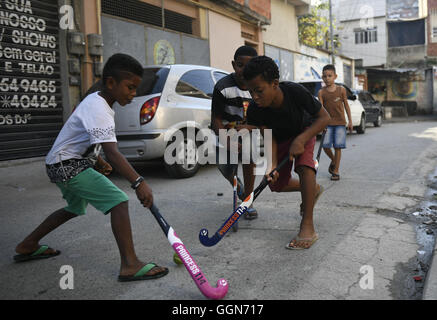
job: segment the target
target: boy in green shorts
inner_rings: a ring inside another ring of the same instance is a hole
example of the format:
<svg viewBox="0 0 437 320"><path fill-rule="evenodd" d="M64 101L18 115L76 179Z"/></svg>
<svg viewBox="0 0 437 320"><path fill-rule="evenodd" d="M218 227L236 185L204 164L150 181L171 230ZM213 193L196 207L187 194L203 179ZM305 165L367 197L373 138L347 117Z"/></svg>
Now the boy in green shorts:
<svg viewBox="0 0 437 320"><path fill-rule="evenodd" d="M15 261L20 262L57 256L61 252L45 246L39 245L39 241L50 232L74 217L85 214L88 203L105 214L110 213L112 229L120 252L121 263L118 281L144 280L162 277L168 273L168 269L152 263L146 264L137 258L134 247L128 209L128 196L104 176L92 168L101 148L103 150L110 165L131 183L131 187L135 189L137 197L144 207L151 207L153 200L152 190L118 150L115 132L114 112L111 107L115 101L123 106L129 103L134 97L142 78L143 68L137 60L125 54L114 54L105 64L103 72L103 90L89 95L79 104L62 128L52 148L46 158L46 169L50 180L58 186L67 202L67 206L54 212L46 219L16 247Z"/></svg>

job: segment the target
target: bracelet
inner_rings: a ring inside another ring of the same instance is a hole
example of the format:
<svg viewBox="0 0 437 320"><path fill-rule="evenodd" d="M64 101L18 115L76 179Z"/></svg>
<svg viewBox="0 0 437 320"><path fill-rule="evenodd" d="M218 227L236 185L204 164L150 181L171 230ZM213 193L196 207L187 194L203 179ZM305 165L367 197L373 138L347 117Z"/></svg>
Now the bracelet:
<svg viewBox="0 0 437 320"><path fill-rule="evenodd" d="M142 181L144 181L144 177L140 176L131 184L131 188L135 190L138 188Z"/></svg>

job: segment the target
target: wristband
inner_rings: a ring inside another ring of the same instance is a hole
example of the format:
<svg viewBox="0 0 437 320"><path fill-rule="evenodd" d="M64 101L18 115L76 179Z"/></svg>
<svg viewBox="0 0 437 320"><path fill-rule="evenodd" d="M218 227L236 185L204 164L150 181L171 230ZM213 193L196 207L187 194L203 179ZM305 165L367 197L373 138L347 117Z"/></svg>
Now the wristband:
<svg viewBox="0 0 437 320"><path fill-rule="evenodd" d="M144 177L140 176L131 184L131 188L135 190L138 188L142 181L144 181Z"/></svg>

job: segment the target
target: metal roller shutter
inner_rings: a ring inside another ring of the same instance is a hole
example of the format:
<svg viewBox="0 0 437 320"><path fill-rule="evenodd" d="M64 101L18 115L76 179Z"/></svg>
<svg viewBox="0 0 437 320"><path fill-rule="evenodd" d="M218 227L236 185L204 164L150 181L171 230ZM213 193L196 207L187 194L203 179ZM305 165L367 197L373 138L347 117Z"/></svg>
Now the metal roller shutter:
<svg viewBox="0 0 437 320"><path fill-rule="evenodd" d="M57 0L46 0L42 1L32 0L0 0L0 160L25 158L46 155L50 149L63 123L61 96L61 88L59 54L59 24Z"/></svg>
<svg viewBox="0 0 437 320"><path fill-rule="evenodd" d="M182 14L165 9L164 12L164 27L162 24L162 8L143 2L136 0L102 0L101 5L102 14L103 13L132 20L141 22L156 26L163 27L172 30L189 34L193 34L192 25L193 19Z"/></svg>

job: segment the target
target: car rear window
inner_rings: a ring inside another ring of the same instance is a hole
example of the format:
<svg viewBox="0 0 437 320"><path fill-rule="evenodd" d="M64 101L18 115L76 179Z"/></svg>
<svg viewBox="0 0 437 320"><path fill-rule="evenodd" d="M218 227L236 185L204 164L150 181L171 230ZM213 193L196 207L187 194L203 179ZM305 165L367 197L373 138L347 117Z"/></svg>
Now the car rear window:
<svg viewBox="0 0 437 320"><path fill-rule="evenodd" d="M211 76L211 71L207 70L196 69L188 71L182 75L179 81L176 86L176 93L186 96L194 97L198 98L211 99L212 97L214 86L214 82Z"/></svg>
<svg viewBox="0 0 437 320"><path fill-rule="evenodd" d="M143 78L137 90L137 96L143 96L157 93L161 93L163 91L164 85L169 73L169 68L162 68L157 67L157 68L144 68Z"/></svg>

